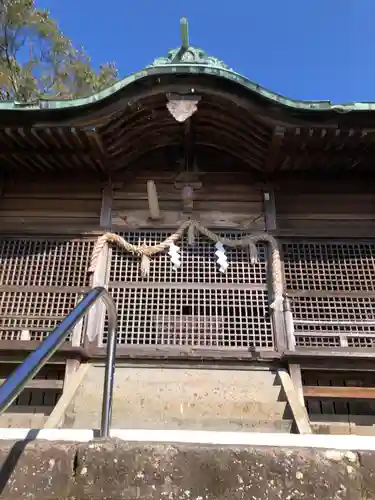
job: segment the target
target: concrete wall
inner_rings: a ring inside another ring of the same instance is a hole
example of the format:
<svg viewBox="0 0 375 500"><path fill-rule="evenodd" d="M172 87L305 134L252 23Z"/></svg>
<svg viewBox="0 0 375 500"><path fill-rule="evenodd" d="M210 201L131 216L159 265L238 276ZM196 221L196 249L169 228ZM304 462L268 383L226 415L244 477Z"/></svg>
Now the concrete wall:
<svg viewBox="0 0 375 500"><path fill-rule="evenodd" d="M375 454L305 449L226 447L201 445L131 444L118 440L85 443L81 444L43 441L25 442L2 442L0 448L0 499L55 500L72 499L83 500L95 499L158 500L313 500L369 500L375 498Z"/></svg>
<svg viewBox="0 0 375 500"><path fill-rule="evenodd" d="M267 369L225 369L171 368L128 366L116 366L112 428L121 428L178 429L178 428L234 431L248 429L263 431L290 431L291 419L284 420L287 405L280 395L281 391L275 374ZM68 409L63 427L84 428L99 428L100 421L104 367L93 366L88 373L73 402Z"/></svg>

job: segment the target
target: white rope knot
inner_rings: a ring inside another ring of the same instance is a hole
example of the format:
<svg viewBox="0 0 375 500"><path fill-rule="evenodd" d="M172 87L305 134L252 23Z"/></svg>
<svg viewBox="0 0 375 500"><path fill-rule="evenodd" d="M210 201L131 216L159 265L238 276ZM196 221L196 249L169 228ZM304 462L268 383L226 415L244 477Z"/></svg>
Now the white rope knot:
<svg viewBox="0 0 375 500"><path fill-rule="evenodd" d="M274 310L274 311L281 312L283 311L283 296L276 296L274 300L270 305L270 308Z"/></svg>

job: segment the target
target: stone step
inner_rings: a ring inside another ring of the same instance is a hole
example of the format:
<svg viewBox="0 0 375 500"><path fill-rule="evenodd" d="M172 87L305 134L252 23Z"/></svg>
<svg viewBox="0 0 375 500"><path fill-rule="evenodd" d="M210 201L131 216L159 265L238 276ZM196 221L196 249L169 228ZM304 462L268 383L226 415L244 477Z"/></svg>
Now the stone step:
<svg viewBox="0 0 375 500"><path fill-rule="evenodd" d="M267 369L223 369L173 368L121 366L116 367L112 422L112 428L187 429L224 430L228 431L247 430L270 432L290 432L291 420L287 418L286 403L281 397L281 390L275 373ZM100 422L104 366L93 366L88 373L66 413L63 426L77 428L99 428Z"/></svg>
<svg viewBox="0 0 375 500"><path fill-rule="evenodd" d="M26 408L24 412L15 412L9 411L0 416L0 428L17 428L38 429L43 428L44 424L45 423L52 408L50 409L46 409L49 410L44 413L42 411L37 413L27 412Z"/></svg>

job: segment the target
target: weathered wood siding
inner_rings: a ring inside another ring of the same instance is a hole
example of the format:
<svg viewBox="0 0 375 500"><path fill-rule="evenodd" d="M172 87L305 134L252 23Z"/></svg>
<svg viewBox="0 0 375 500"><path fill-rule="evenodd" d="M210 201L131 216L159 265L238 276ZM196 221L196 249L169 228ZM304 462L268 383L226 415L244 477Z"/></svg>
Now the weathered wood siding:
<svg viewBox="0 0 375 500"><path fill-rule="evenodd" d="M275 194L278 232L282 235L295 236L330 237L375 237L375 191L373 182L342 182L327 182L323 180L309 180L284 183L278 186Z"/></svg>
<svg viewBox="0 0 375 500"><path fill-rule="evenodd" d="M176 173L151 171L143 170L122 183L117 183L114 193L113 212L113 227L147 227L151 225L161 227L176 226L182 217L182 206L181 189L175 186ZM207 174L199 176L203 186L195 191L194 209L191 217L196 219L207 225L248 230L264 230L264 223L262 189L254 184L247 175L227 173L229 174ZM162 219L156 222L150 221L147 194L147 181L150 179L154 180L157 189Z"/></svg>
<svg viewBox="0 0 375 500"><path fill-rule="evenodd" d="M90 232L100 230L100 217L102 190L100 183L91 181L88 177L84 179L77 179L67 174L64 179L21 179L4 181L0 202L0 233L6 234L11 233L55 233L60 234Z"/></svg>

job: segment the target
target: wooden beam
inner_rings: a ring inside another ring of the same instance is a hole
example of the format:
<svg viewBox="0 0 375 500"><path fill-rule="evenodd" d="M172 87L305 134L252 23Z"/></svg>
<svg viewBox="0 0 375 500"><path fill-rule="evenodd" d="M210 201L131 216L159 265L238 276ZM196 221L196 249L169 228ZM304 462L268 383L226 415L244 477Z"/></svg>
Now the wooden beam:
<svg viewBox="0 0 375 500"><path fill-rule="evenodd" d="M65 391L67 386L68 386L71 379L74 376L80 365L80 360L74 359L67 359L65 365L65 372L63 386L63 391Z"/></svg>
<svg viewBox="0 0 375 500"><path fill-rule="evenodd" d="M265 187L263 194L263 202L265 219L266 231L274 231L277 229L276 214L275 193L273 187Z"/></svg>
<svg viewBox="0 0 375 500"><path fill-rule="evenodd" d="M305 386L303 389L304 397L315 398L345 399L375 399L375 387L342 387L320 386Z"/></svg>
<svg viewBox="0 0 375 500"><path fill-rule="evenodd" d="M295 421L299 434L312 434L312 431L308 414L305 406L301 403L301 399L289 373L285 370L281 369L276 373L278 373L280 380Z"/></svg>
<svg viewBox="0 0 375 500"><path fill-rule="evenodd" d="M271 173L275 171L276 163L283 140L285 133L286 127L276 126L273 133L270 145L265 163L264 169L266 173Z"/></svg>
<svg viewBox="0 0 375 500"><path fill-rule="evenodd" d="M101 137L96 130L92 130L94 131L87 132L87 136L92 147L94 154L100 163L101 167L106 173L110 172L109 162L110 162L107 148L104 145Z"/></svg>
<svg viewBox="0 0 375 500"><path fill-rule="evenodd" d="M100 216L100 227L108 231L111 229L112 210L113 202L113 187L110 181L104 185L102 192L102 200Z"/></svg>
<svg viewBox="0 0 375 500"><path fill-rule="evenodd" d="M290 363L289 366L289 372L293 383L298 395L300 401L303 406L305 406L303 387L301 369L299 364L294 363Z"/></svg>
<svg viewBox="0 0 375 500"><path fill-rule="evenodd" d="M69 405L72 401L77 391L88 371L91 366L90 364L82 364L79 368L71 378L63 393L58 402L49 416L43 428L50 429L55 428L59 426L67 409Z"/></svg>
<svg viewBox="0 0 375 500"><path fill-rule="evenodd" d="M25 389L33 389L54 390L59 390L63 388L63 381L61 380L45 379L32 379L34 380L30 380L25 386ZM5 379L0 379L0 385L2 385L5 381Z"/></svg>
<svg viewBox="0 0 375 500"><path fill-rule="evenodd" d="M52 158L58 156L64 157L69 156L67 157L78 155L78 156L82 155L85 156L90 157L94 154L90 149L84 148L76 148L66 149L62 150L56 147L52 147L48 149L36 148L37 149L32 148L24 150L14 149L10 148L4 149L2 148L0 152L0 158L7 158L8 156L12 157L14 154L21 158L25 159L36 156L40 155L47 158Z"/></svg>

